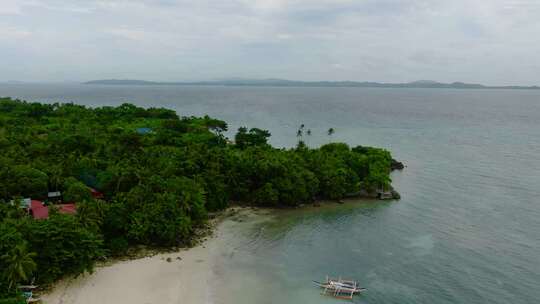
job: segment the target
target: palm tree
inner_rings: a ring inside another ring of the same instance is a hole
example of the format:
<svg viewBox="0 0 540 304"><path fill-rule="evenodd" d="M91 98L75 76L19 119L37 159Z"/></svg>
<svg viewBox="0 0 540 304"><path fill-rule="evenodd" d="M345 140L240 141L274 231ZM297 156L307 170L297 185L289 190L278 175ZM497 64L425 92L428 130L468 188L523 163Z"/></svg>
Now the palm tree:
<svg viewBox="0 0 540 304"><path fill-rule="evenodd" d="M335 132L334 128L329 128L328 131L328 135L331 136L335 133Z"/></svg>
<svg viewBox="0 0 540 304"><path fill-rule="evenodd" d="M311 129L308 129L306 133L308 136L311 136L312 132L311 133Z"/></svg>
<svg viewBox="0 0 540 304"><path fill-rule="evenodd" d="M10 252L6 254L1 257L6 263L8 266L4 269L3 274L5 276L9 283L8 289L11 290L15 286L21 282L27 281L29 276L36 270L37 266L33 259L37 254L33 252L28 252L26 243L16 245Z"/></svg>

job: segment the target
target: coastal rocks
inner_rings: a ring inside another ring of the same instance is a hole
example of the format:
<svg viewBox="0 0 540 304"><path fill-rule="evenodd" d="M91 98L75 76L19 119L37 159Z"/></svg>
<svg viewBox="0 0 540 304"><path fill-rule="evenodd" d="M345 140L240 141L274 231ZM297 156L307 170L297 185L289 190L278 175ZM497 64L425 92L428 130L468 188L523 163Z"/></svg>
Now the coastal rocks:
<svg viewBox="0 0 540 304"><path fill-rule="evenodd" d="M377 198L381 200L399 200L401 197L399 193L396 190L392 189L388 191L385 191L381 190L377 191Z"/></svg>
<svg viewBox="0 0 540 304"><path fill-rule="evenodd" d="M392 171L397 170L403 170L405 166L404 165L403 163L398 161L392 158L390 167Z"/></svg>
<svg viewBox="0 0 540 304"><path fill-rule="evenodd" d="M354 193L350 193L345 196L347 198L365 198L369 199L390 200L399 200L401 197L399 193L391 187L390 188L389 190L378 189L380 190L370 190L362 189L359 191Z"/></svg>

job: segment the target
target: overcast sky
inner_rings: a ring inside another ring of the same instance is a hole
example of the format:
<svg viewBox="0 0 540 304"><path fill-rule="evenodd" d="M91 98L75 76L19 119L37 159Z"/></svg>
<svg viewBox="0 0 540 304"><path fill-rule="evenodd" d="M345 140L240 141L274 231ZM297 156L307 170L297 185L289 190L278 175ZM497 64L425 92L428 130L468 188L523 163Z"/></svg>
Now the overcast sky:
<svg viewBox="0 0 540 304"><path fill-rule="evenodd" d="M172 81L217 79L234 77L249 78L283 78L301 80L345 80L395 82L429 79L445 82L460 81L490 84L540 84L540 0L280 0L0 0L0 80L51 81L76 81L111 78L121 78Z"/></svg>

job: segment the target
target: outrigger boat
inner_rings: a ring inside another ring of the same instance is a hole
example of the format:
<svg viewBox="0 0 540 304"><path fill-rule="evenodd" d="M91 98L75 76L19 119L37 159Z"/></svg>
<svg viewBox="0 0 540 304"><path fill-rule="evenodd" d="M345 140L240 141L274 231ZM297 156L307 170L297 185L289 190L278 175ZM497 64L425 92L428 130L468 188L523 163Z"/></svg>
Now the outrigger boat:
<svg viewBox="0 0 540 304"><path fill-rule="evenodd" d="M366 290L366 288L363 288L358 285L357 281L349 280L345 280L340 277L337 279L332 279L327 276L325 282L313 281L315 285L319 287L324 289L323 294L327 295L331 295L337 298L348 299L352 299L354 294L357 294L361 292Z"/></svg>
<svg viewBox="0 0 540 304"><path fill-rule="evenodd" d="M33 291L39 286L31 285L19 285L18 287L19 289L22 293L24 297L27 304L32 303L37 303L41 301L41 299L39 298L34 298L34 296Z"/></svg>

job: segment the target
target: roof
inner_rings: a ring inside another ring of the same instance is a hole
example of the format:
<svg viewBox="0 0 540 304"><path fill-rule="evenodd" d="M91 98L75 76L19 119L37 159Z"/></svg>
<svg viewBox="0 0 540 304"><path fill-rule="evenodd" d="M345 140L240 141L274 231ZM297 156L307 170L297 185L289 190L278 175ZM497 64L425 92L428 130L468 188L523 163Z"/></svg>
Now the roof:
<svg viewBox="0 0 540 304"><path fill-rule="evenodd" d="M44 219L48 218L49 212L48 207L44 206L43 202L36 200L31 200L30 208L30 212L34 219Z"/></svg>
<svg viewBox="0 0 540 304"><path fill-rule="evenodd" d="M67 204L61 204L56 206L59 206L59 211L60 213L69 214L75 214L76 212L76 206L74 203L71 203Z"/></svg>
<svg viewBox="0 0 540 304"><path fill-rule="evenodd" d="M25 198L21 199L15 199L8 202L10 204L13 206L16 202L19 203L19 207L24 209L28 209L29 208L31 203L31 199L29 198Z"/></svg>
<svg viewBox="0 0 540 304"><path fill-rule="evenodd" d="M56 191L54 192L48 192L48 196L49 198L54 197L59 197L61 196L61 192L60 191Z"/></svg>
<svg viewBox="0 0 540 304"><path fill-rule="evenodd" d="M89 188L91 192L92 197L97 198L103 198L104 196L105 195L101 192L91 187L89 187Z"/></svg>
<svg viewBox="0 0 540 304"><path fill-rule="evenodd" d="M42 201L36 200L31 200L30 205L30 209L34 209L41 208L45 207Z"/></svg>
<svg viewBox="0 0 540 304"><path fill-rule="evenodd" d="M146 134L151 133L154 131L150 128L146 127L136 128L137 133L142 134Z"/></svg>
<svg viewBox="0 0 540 304"><path fill-rule="evenodd" d="M49 215L49 208L43 204L43 202L36 200L32 200L30 206L29 210L34 219L47 219ZM64 204L54 205L59 208L58 212L65 214L75 214L76 212L76 204L74 203L66 203L68 204Z"/></svg>

